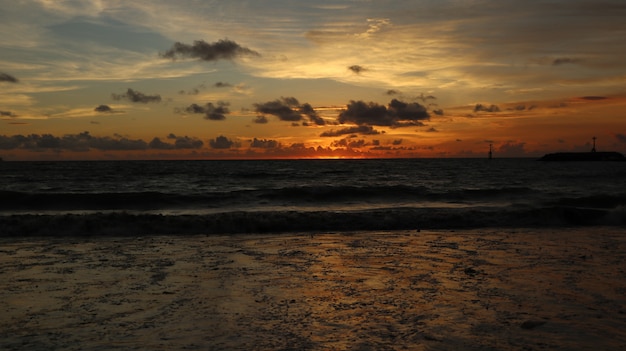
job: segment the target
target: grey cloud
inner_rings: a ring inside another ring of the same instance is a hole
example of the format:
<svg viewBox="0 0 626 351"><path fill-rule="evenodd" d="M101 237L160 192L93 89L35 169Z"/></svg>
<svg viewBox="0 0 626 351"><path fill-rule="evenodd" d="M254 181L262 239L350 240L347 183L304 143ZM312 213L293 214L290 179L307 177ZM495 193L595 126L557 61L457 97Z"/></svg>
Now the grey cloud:
<svg viewBox="0 0 626 351"><path fill-rule="evenodd" d="M156 137L149 143L149 147L153 149L169 150L176 149L197 149L201 148L204 144L202 141L196 138L192 138L187 136L177 136L173 134L169 134L167 138L173 140L174 140L174 144L162 141L160 138Z"/></svg>
<svg viewBox="0 0 626 351"><path fill-rule="evenodd" d="M16 117L18 116L13 113L14 112L8 111L0 111L0 116L7 117Z"/></svg>
<svg viewBox="0 0 626 351"><path fill-rule="evenodd" d="M209 145L214 149L229 149L236 144L235 143L235 142L231 140L224 136L220 135L214 139L209 140Z"/></svg>
<svg viewBox="0 0 626 351"><path fill-rule="evenodd" d="M386 95L396 95L401 93L397 90L393 89L390 89L386 91Z"/></svg>
<svg viewBox="0 0 626 351"><path fill-rule="evenodd" d="M553 60L552 65L557 66L567 64L576 64L581 62L583 61L579 59L569 58L557 58Z"/></svg>
<svg viewBox="0 0 626 351"><path fill-rule="evenodd" d="M77 134L71 134L60 136L55 136L51 134L42 134L20 135L8 136L0 135L0 149L8 150L11 149L23 149L37 151L49 149L63 151L63 150L70 151L84 152L94 149L106 151L122 151L155 149L162 150L185 149L200 149L204 144L202 141L196 138L185 136L177 136L170 134L166 139L173 140L173 144L163 141L159 138L154 138L149 144L140 139L131 139L118 135L111 137L102 137L92 136L88 131Z"/></svg>
<svg viewBox="0 0 626 351"><path fill-rule="evenodd" d="M277 141L276 140L260 139L254 138L251 143L250 147L252 148L273 149L278 148L282 145Z"/></svg>
<svg viewBox="0 0 626 351"><path fill-rule="evenodd" d="M301 104L299 102L295 97L282 97L279 99L263 103L254 103L256 113L273 115L284 121L298 122L303 120L303 115L307 117L312 122L319 125L324 125L325 121L317 115L317 113L311 105L307 103ZM266 123L268 119L261 119L257 116L257 123Z"/></svg>
<svg viewBox="0 0 626 351"><path fill-rule="evenodd" d="M376 135L381 133L373 129L373 127L364 125L357 126L344 128L338 130L334 130L328 131L321 133L320 137L332 137L344 135L354 134L371 135Z"/></svg>
<svg viewBox="0 0 626 351"><path fill-rule="evenodd" d="M111 97L115 100L121 100L126 99L132 102L144 103L155 102L161 102L161 96L157 94L155 95L147 95L143 93L134 90L130 88L128 88L127 92L121 94L117 94L113 93Z"/></svg>
<svg viewBox="0 0 626 351"><path fill-rule="evenodd" d="M242 46L233 41L227 39L223 39L213 43L208 43L203 40L197 40L191 45L179 42L177 42L161 56L165 58L174 59L181 57L195 58L205 61L216 61L222 59L231 60L237 57L249 55L250 56L260 56L258 52Z"/></svg>
<svg viewBox="0 0 626 351"><path fill-rule="evenodd" d="M362 139L356 140L354 140L349 138L345 138L340 140L335 141L330 145L333 147L343 147L351 149L354 148L361 148L368 145L366 141Z"/></svg>
<svg viewBox="0 0 626 351"><path fill-rule="evenodd" d="M225 82L220 82L222 81L214 83L216 84L213 85L218 88L223 88L232 87L232 84Z"/></svg>
<svg viewBox="0 0 626 351"><path fill-rule="evenodd" d="M626 143L626 134L619 133L615 135L616 139L621 143Z"/></svg>
<svg viewBox="0 0 626 351"><path fill-rule="evenodd" d="M18 81L18 79L13 76L6 73L0 72L0 82L4 82L17 83Z"/></svg>
<svg viewBox="0 0 626 351"><path fill-rule="evenodd" d="M7 149L18 149L41 150L48 149L78 151L88 151L89 149L108 150L143 150L148 148L148 144L142 140L134 140L118 136L114 138L110 137L95 137L90 135L88 131L77 134L70 134L59 137L49 134L40 134L5 136L0 136L0 148Z"/></svg>
<svg viewBox="0 0 626 351"><path fill-rule="evenodd" d="M99 112L112 112L112 108L110 106L106 105L98 105L94 110L94 111Z"/></svg>
<svg viewBox="0 0 626 351"><path fill-rule="evenodd" d="M440 116L444 115L444 111L441 109L435 109L431 111L436 115L439 115Z"/></svg>
<svg viewBox="0 0 626 351"><path fill-rule="evenodd" d="M498 106L494 105L487 106L482 104L476 104L474 108L474 112L500 112L500 108Z"/></svg>
<svg viewBox="0 0 626 351"><path fill-rule="evenodd" d="M231 113L228 107L229 105L227 102L219 101L215 105L209 102L203 106L193 103L184 110L189 113L200 114L204 114L204 118L210 120L224 120L227 114Z"/></svg>
<svg viewBox="0 0 626 351"><path fill-rule="evenodd" d="M261 124L267 124L269 122L267 118L265 116L261 115L260 116L256 116L256 117L253 121L254 123Z"/></svg>
<svg viewBox="0 0 626 351"><path fill-rule="evenodd" d="M353 65L348 67L349 70L356 74L359 74L367 70L367 69L359 65Z"/></svg>
<svg viewBox="0 0 626 351"><path fill-rule="evenodd" d="M421 120L429 120L430 116L425 107L417 103L407 103L394 99L386 107L373 102L367 103L360 101L352 101L347 105L347 109L342 111L337 118L340 123L353 123L359 125L372 125L381 126L400 127L414 125L422 125Z"/></svg>

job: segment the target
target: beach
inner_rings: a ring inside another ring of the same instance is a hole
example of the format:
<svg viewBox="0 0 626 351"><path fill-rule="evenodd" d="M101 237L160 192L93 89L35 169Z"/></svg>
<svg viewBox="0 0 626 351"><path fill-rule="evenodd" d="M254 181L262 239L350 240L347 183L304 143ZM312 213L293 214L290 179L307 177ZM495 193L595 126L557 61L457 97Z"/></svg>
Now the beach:
<svg viewBox="0 0 626 351"><path fill-rule="evenodd" d="M94 237L4 237L0 239L0 350L117 350L140 349L163 350L182 349L195 350L523 350L614 350L626 347L626 231L621 227L593 227L562 228L488 228L461 230L419 230L222 235L181 235Z"/></svg>

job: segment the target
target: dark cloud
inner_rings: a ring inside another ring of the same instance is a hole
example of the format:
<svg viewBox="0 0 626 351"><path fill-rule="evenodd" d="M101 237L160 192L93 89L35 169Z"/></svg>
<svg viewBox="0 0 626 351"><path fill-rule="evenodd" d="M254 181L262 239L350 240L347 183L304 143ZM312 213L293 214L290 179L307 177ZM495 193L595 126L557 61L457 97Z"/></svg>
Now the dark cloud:
<svg viewBox="0 0 626 351"><path fill-rule="evenodd" d="M581 97L581 99L594 101L599 100L603 100L607 99L607 97L599 96L583 96L585 97Z"/></svg>
<svg viewBox="0 0 626 351"><path fill-rule="evenodd" d="M160 138L156 137L148 144L151 149L169 150L178 149L197 149L201 148L204 144L202 141L196 138L192 138L187 136L177 136L173 134L169 134L167 139L174 140L173 144L166 142L162 141Z"/></svg>
<svg viewBox="0 0 626 351"><path fill-rule="evenodd" d="M224 136L220 135L214 139L209 140L209 144L211 148L216 149L229 149L235 145L235 142L231 140Z"/></svg>
<svg viewBox="0 0 626 351"><path fill-rule="evenodd" d="M59 137L49 134L39 134L7 136L0 136L0 148L39 150L52 149L56 150L87 151L91 149L106 150L144 150L148 148L148 144L142 140L134 140L119 136L113 137L95 137L86 132L76 134L70 134Z"/></svg>
<svg viewBox="0 0 626 351"><path fill-rule="evenodd" d="M107 105L98 105L94 110L94 111L99 112L111 112L113 111L111 107Z"/></svg>
<svg viewBox="0 0 626 351"><path fill-rule="evenodd" d="M362 148L368 145L368 144L365 140L361 139L357 140L350 138L343 138L345 139L338 140L331 143L332 148L333 147L343 147L351 149L356 148Z"/></svg>
<svg viewBox="0 0 626 351"><path fill-rule="evenodd" d="M393 89L389 89L388 91L387 89L386 95L396 95L401 93L397 90Z"/></svg>
<svg viewBox="0 0 626 351"><path fill-rule="evenodd" d="M623 134L619 133L615 135L616 139L621 143L625 143L626 145L626 134Z"/></svg>
<svg viewBox="0 0 626 351"><path fill-rule="evenodd" d="M367 70L367 69L359 65L353 65L348 67L349 70L356 74L359 74Z"/></svg>
<svg viewBox="0 0 626 351"><path fill-rule="evenodd" d="M320 117L309 103L305 103L299 106L299 112L307 116L308 117L310 121L318 125L325 125L325 120Z"/></svg>
<svg viewBox="0 0 626 351"><path fill-rule="evenodd" d="M425 131L428 132L438 132L438 130L436 128L432 127L427 130Z"/></svg>
<svg viewBox="0 0 626 351"><path fill-rule="evenodd" d="M307 103L301 104L299 102L295 97L282 97L279 99L263 103L255 103L255 112L263 115L268 114L276 116L282 121L299 122L303 120L303 116L305 116L312 122L318 125L324 125L325 121L320 117L311 105ZM266 123L268 119L260 119L258 116L256 123Z"/></svg>
<svg viewBox="0 0 626 351"><path fill-rule="evenodd" d="M16 117L18 116L13 113L14 112L8 111L0 111L0 116L5 117Z"/></svg>
<svg viewBox="0 0 626 351"><path fill-rule="evenodd" d="M205 119L212 120L224 120L227 114L231 113L228 107L230 103L219 101L215 104L209 102L203 106L194 103L189 106L185 108L185 112L189 113L198 114L203 114Z"/></svg>
<svg viewBox="0 0 626 351"><path fill-rule="evenodd" d="M220 82L222 81L214 83L216 84L213 85L218 88L223 88L232 87L232 84L225 82Z"/></svg>
<svg viewBox="0 0 626 351"><path fill-rule="evenodd" d="M359 126L349 127L337 130L332 130L321 133L320 137L332 137L344 135L360 134L365 135L376 135L381 133L375 130L374 130L372 126L361 125Z"/></svg>
<svg viewBox="0 0 626 351"><path fill-rule="evenodd" d="M579 59L567 58L557 58L553 60L552 65L557 66L567 64L576 64L581 62L583 61Z"/></svg>
<svg viewBox="0 0 626 351"><path fill-rule="evenodd" d="M429 120L430 116L425 107L417 103L407 103L394 99L386 107L373 102L366 103L362 101L352 101L347 105L347 109L342 111L338 117L338 121L343 124L346 123L353 123L359 125L369 125L399 127L413 125L422 125L421 120Z"/></svg>
<svg viewBox="0 0 626 351"><path fill-rule="evenodd" d="M436 114L434 115L438 115L440 116L444 115L444 111L441 109L436 109L432 110L432 113Z"/></svg>
<svg viewBox="0 0 626 351"><path fill-rule="evenodd" d="M181 90L180 89L179 94L184 95L197 95L199 94L201 90L205 88L205 84L201 84L197 86L188 90Z"/></svg>
<svg viewBox="0 0 626 351"><path fill-rule="evenodd" d="M250 56L261 56L257 52L242 46L233 41L227 39L223 39L213 43L208 43L203 40L196 41L191 45L179 42L177 42L167 51L161 55L163 58L175 59L179 57L196 58L205 61L216 61L222 59L232 60L237 57L249 55Z"/></svg>
<svg viewBox="0 0 626 351"><path fill-rule="evenodd" d="M274 140L260 139L254 138L251 143L250 147L253 148L271 149L280 148L281 144L278 141Z"/></svg>
<svg viewBox="0 0 626 351"><path fill-rule="evenodd" d="M267 118L265 116L261 115L260 116L256 116L256 117L253 121L254 123L261 124L267 124L269 122Z"/></svg>
<svg viewBox="0 0 626 351"><path fill-rule="evenodd" d="M153 102L161 102L161 96L157 94L158 95L146 95L143 93L134 90L130 88L128 88L127 92L121 94L117 94L113 93L111 97L115 100L121 100L126 99L132 102L146 103Z"/></svg>
<svg viewBox="0 0 626 351"><path fill-rule="evenodd" d="M6 73L0 72L0 82L18 83L18 79L13 76Z"/></svg>
<svg viewBox="0 0 626 351"><path fill-rule="evenodd" d="M474 112L500 112L500 108L498 106L494 105L487 106L482 104L476 104L474 108Z"/></svg>

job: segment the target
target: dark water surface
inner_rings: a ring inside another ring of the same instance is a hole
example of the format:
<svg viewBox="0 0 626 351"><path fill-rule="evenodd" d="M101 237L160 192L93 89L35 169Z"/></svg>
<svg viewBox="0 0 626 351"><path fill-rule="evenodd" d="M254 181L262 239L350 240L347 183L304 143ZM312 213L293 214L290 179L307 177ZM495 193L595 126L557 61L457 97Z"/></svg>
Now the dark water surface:
<svg viewBox="0 0 626 351"><path fill-rule="evenodd" d="M0 162L0 220L7 233L48 233L40 226L59 225L60 221L70 222L67 230L98 233L104 231L113 234L117 231L189 232L243 232L436 228L454 228L502 226L562 226L591 224L626 225L626 162L605 162L545 163L530 159L394 159L386 160L199 161Z"/></svg>

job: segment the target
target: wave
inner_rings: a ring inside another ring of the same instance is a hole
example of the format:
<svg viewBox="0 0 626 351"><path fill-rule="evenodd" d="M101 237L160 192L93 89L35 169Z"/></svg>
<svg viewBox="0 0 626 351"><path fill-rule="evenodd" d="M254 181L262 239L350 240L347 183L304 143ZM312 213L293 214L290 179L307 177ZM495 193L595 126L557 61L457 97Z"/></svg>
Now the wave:
<svg viewBox="0 0 626 351"><path fill-rule="evenodd" d="M42 236L110 236L169 235L263 233L297 232L306 233L345 231L448 229L461 229L495 227L557 227L598 225L609 226L622 226L626 224L626 206L619 206L610 210L561 206L534 208L519 206L503 207L443 208L383 208L359 211L240 211L195 215L168 215L122 212L78 214L44 215L29 214L0 216L0 236L15 237Z"/></svg>
<svg viewBox="0 0 626 351"><path fill-rule="evenodd" d="M227 191L217 188L210 191L175 193L156 191L124 192L63 192L63 189L47 189L36 192L0 191L0 211L120 210L143 210L195 208L243 207L260 209L275 206L289 206L293 207L332 204L338 209L343 203L347 207L356 207L360 204L383 204L388 206L425 203L429 202L448 203L465 203L525 199L530 199L537 196L537 192L529 188L518 187L486 189L436 189L420 185L338 186L328 185L287 186L276 188L264 188L256 187L240 188L230 187Z"/></svg>

